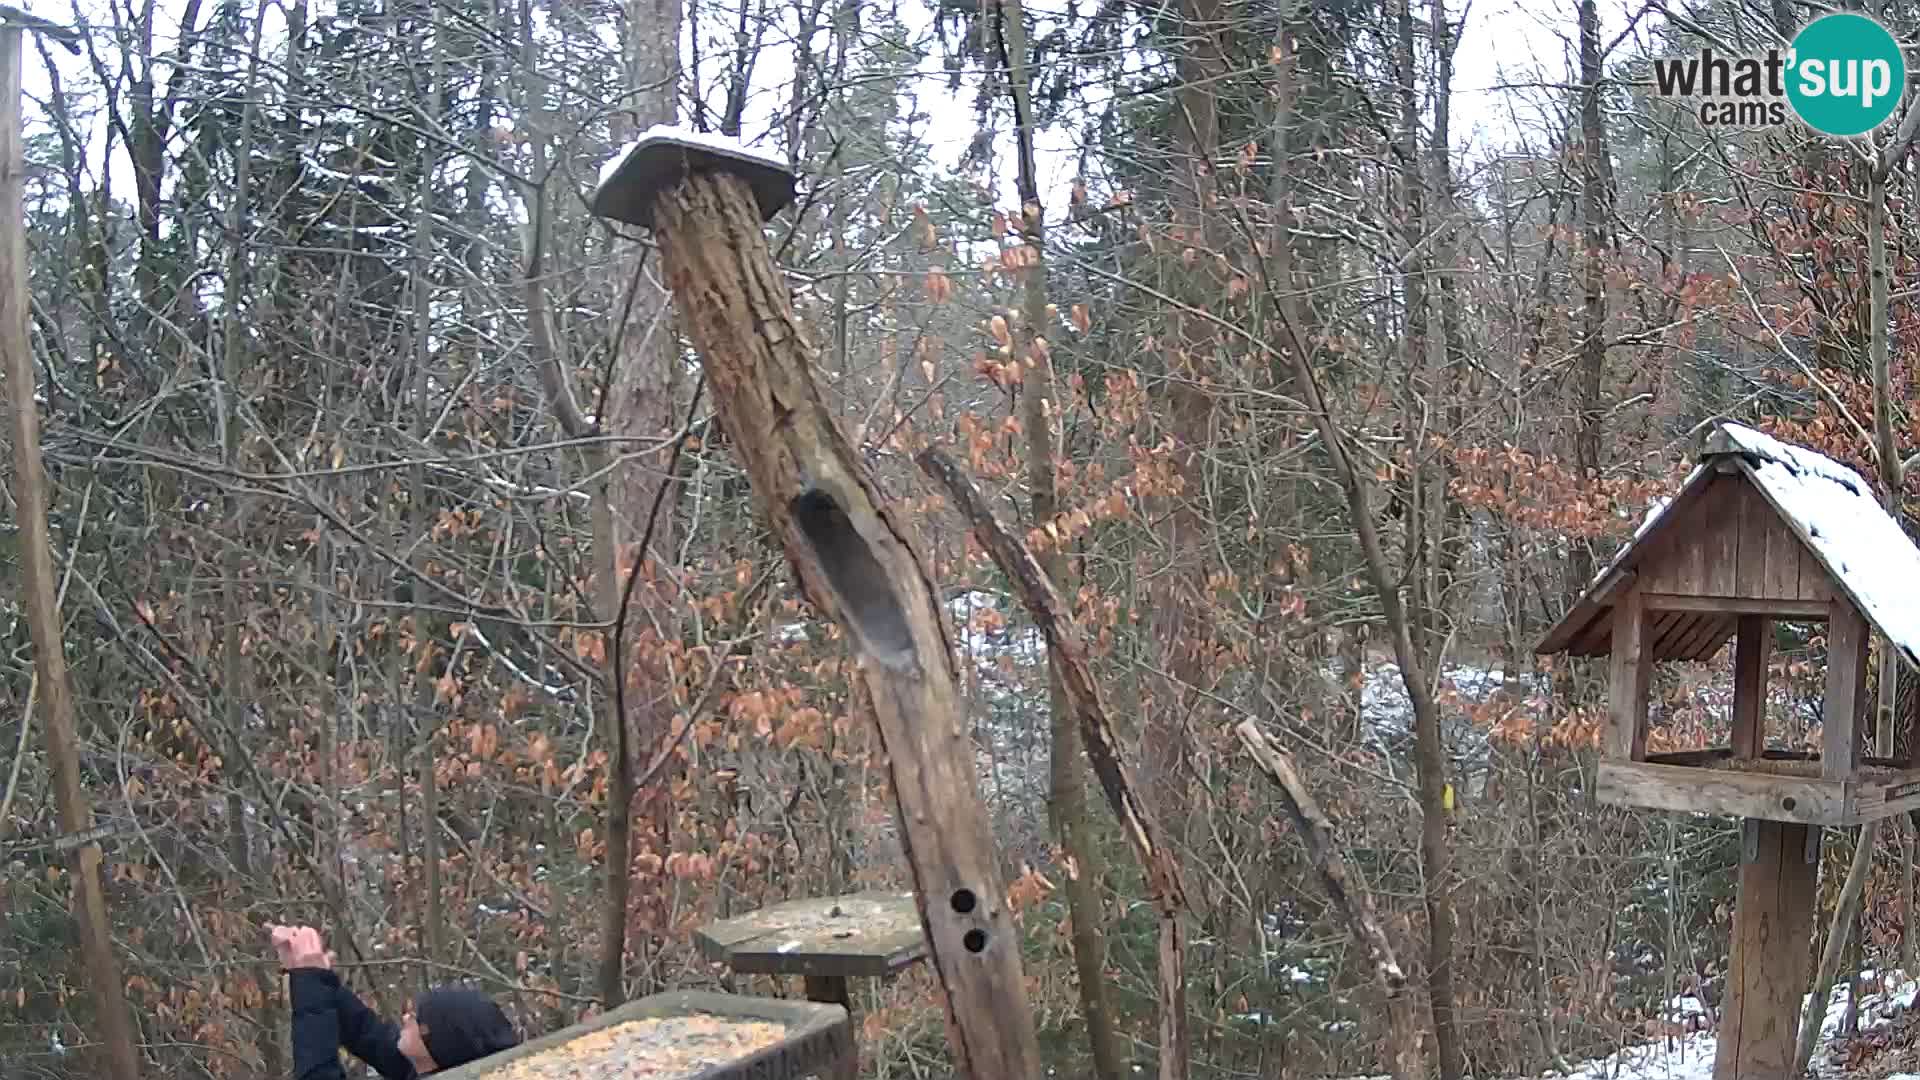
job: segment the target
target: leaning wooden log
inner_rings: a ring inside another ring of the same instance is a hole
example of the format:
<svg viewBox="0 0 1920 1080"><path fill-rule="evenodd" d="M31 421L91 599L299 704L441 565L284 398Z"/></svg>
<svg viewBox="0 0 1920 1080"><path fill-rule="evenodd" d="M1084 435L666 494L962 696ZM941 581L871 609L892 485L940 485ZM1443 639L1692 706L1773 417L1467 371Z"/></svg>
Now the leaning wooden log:
<svg viewBox="0 0 1920 1080"><path fill-rule="evenodd" d="M793 177L783 162L711 136L654 128L631 148L594 194L594 213L652 228L682 323L702 356L721 422L808 599L844 629L854 648L891 771L902 834L933 969L946 991L948 1028L957 1074L984 1080L1037 1080L1041 1072L1032 1014L1019 960L1019 941L1000 879L962 704L950 627L914 536L883 495L825 405L810 372L818 356L768 248L761 225L794 197Z"/></svg>
<svg viewBox="0 0 1920 1080"><path fill-rule="evenodd" d="M1287 811L1301 837L1323 887L1354 941L1365 951L1376 980L1388 999L1391 1069L1395 1080L1419 1080L1427 1075L1417 1012L1388 939L1378 922L1370 893L1348 866L1336 844L1333 825L1302 780L1289 755L1271 743L1251 720L1245 720L1233 729L1255 763L1275 782Z"/></svg>
<svg viewBox="0 0 1920 1080"><path fill-rule="evenodd" d="M979 542L1007 576L1046 639L1050 661L1060 678L1067 702L1078 720L1088 757L1110 805L1140 863L1159 918L1160 1072L1161 1080L1181 1080L1186 1076L1190 1049L1186 1023L1183 920L1186 907L1185 887L1176 859L1148 808L1140 800L1118 751L1112 725L1072 615L1030 547L1000 522L957 462L936 448L925 448L915 458L922 469L944 487Z"/></svg>

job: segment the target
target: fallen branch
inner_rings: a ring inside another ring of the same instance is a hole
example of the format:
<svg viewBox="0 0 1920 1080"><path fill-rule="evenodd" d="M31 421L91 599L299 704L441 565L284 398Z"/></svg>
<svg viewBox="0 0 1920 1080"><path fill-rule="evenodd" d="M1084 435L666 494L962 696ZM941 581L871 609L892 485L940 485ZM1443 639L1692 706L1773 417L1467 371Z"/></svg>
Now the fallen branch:
<svg viewBox="0 0 1920 1080"><path fill-rule="evenodd" d="M1395 958L1390 942L1378 922L1371 895L1351 871L1334 842L1334 828L1293 765L1291 757L1269 741L1252 720L1244 720L1233 730L1257 765L1276 783L1287 811L1307 848L1308 855L1330 900L1339 911L1351 937L1365 950L1377 981L1388 998L1393 1075L1400 1080L1426 1076L1417 1016L1406 988L1406 976Z"/></svg>
<svg viewBox="0 0 1920 1080"><path fill-rule="evenodd" d="M1159 969L1163 1078L1170 1063L1184 1076L1184 1062L1166 1059L1169 1048L1186 1047L1183 917L1186 904L1184 883L1172 851L1165 844L1155 820L1135 792L1128 770L1119 756L1111 722L1086 658L1086 651L1071 615L1031 549L998 520L958 463L931 446L915 456L920 468L943 486L983 547L1007 576L1046 639L1049 657L1079 724L1091 766L1146 876L1147 886L1160 919Z"/></svg>

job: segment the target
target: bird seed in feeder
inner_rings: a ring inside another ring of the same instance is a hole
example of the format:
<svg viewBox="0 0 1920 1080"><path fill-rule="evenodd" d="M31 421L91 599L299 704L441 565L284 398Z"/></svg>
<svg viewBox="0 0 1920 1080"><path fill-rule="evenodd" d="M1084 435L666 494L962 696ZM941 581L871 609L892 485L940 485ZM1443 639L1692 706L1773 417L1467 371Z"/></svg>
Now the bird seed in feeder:
<svg viewBox="0 0 1920 1080"><path fill-rule="evenodd" d="M740 1060L778 1043L789 1034L785 1024L756 1021L738 1021L710 1015L688 1015L634 1020L593 1031L537 1055L519 1058L482 1074L482 1080L679 1080Z"/></svg>

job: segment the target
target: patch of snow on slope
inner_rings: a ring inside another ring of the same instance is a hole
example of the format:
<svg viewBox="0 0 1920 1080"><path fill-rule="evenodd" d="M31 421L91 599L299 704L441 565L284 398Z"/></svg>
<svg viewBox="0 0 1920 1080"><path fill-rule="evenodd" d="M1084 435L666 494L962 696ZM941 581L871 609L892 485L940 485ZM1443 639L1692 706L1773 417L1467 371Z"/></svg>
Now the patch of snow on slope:
<svg viewBox="0 0 1920 1080"><path fill-rule="evenodd" d="M1549 1072L1534 1078L1510 1078L1514 1080L1711 1080L1718 1041L1713 1033L1701 1033L1690 1036L1624 1048L1616 1054L1577 1064L1570 1073ZM1920 984L1895 972L1867 973L1863 977L1868 988L1878 983L1884 988L1861 995L1860 1026L1863 1031L1885 1023L1896 1013L1913 1007ZM1836 1032L1845 1005L1846 985L1835 986L1822 1027L1821 1042L1828 1043ZM1842 1073L1826 1067L1817 1051L1815 1075L1839 1077ZM1385 1075L1351 1080L1390 1080ZM1886 1080L1904 1080L1898 1075ZM1812 997L1804 996L1802 1006Z"/></svg>

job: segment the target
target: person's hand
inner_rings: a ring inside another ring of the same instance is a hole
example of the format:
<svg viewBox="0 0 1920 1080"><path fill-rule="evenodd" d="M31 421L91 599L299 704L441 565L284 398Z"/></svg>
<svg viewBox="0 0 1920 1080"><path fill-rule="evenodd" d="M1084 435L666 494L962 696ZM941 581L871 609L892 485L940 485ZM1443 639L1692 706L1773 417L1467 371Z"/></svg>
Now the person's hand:
<svg viewBox="0 0 1920 1080"><path fill-rule="evenodd" d="M269 928L271 939L283 968L290 970L305 968L332 969L335 955L326 950L319 932L311 927L274 925Z"/></svg>

